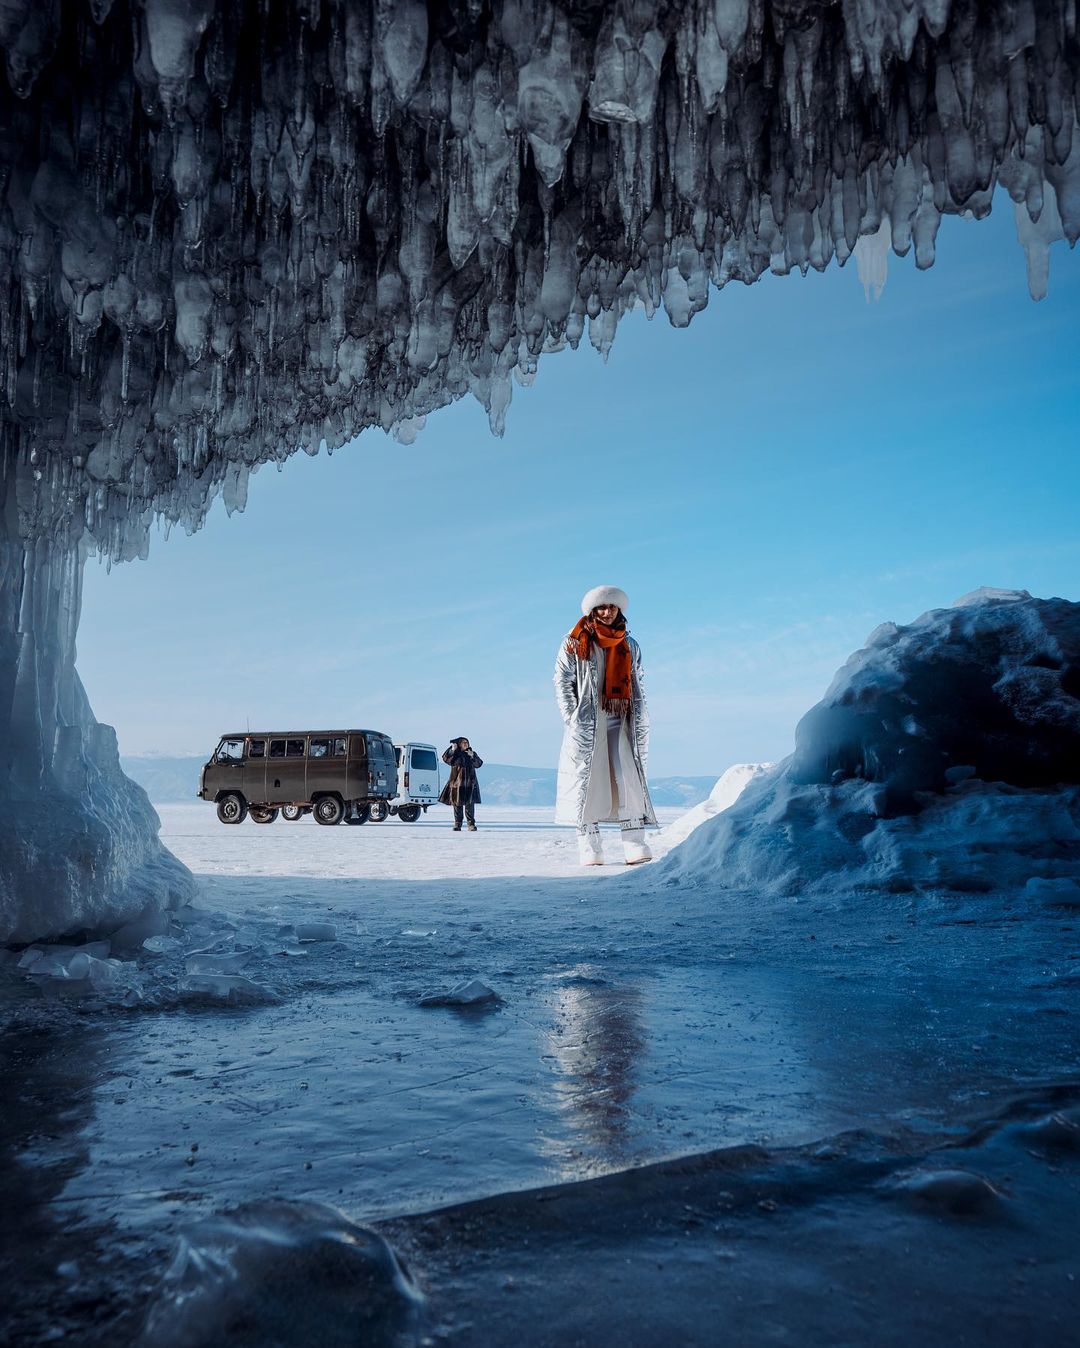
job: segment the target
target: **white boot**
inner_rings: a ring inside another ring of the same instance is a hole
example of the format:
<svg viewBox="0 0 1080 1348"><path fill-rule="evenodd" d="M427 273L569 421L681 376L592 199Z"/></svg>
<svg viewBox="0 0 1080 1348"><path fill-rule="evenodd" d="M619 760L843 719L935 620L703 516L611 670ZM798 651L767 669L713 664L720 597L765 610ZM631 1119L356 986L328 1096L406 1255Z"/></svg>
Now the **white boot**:
<svg viewBox="0 0 1080 1348"><path fill-rule="evenodd" d="M643 829L623 829L621 835L623 846L625 863L630 866L650 861L653 855L646 842Z"/></svg>
<svg viewBox="0 0 1080 1348"><path fill-rule="evenodd" d="M600 833L598 828L592 828L585 832L579 832L578 837L579 856L580 864L584 866L598 866L604 864L603 854Z"/></svg>

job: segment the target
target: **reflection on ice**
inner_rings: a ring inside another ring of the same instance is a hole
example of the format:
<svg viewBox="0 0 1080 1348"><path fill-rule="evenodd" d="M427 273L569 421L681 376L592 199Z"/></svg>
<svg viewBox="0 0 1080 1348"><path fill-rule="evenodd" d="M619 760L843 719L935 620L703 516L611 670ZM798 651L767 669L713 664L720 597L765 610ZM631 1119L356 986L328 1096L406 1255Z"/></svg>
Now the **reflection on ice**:
<svg viewBox="0 0 1080 1348"><path fill-rule="evenodd" d="M638 1063L647 1043L642 1015L643 994L636 986L611 986L598 976L594 966L582 965L557 980L554 995L554 1021L546 1036L561 1073L553 1087L565 1110L573 1116L573 1129L593 1143L604 1160L615 1164L624 1159L632 1136L632 1122L628 1107L636 1089Z"/></svg>

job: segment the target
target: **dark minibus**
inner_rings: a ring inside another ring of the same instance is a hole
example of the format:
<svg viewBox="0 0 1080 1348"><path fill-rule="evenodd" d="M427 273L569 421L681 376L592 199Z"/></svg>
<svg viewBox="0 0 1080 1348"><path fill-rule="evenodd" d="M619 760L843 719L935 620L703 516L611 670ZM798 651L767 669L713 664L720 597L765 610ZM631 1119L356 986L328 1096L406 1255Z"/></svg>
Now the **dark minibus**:
<svg viewBox="0 0 1080 1348"><path fill-rule="evenodd" d="M324 730L279 732L241 732L224 735L200 775L198 798L216 803L218 818L225 824L240 824L248 815L254 823L270 824L281 814L286 820L296 820L309 811L320 825L361 824L367 820L372 802L384 802L397 795L397 767L394 746L388 735L370 730Z"/></svg>

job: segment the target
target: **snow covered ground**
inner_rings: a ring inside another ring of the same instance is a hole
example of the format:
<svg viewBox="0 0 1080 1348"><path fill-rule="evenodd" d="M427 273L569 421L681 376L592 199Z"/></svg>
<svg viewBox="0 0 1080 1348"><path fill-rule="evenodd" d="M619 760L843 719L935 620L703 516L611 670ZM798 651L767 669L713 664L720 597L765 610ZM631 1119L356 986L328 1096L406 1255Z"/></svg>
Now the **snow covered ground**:
<svg viewBox="0 0 1080 1348"><path fill-rule="evenodd" d="M158 805L163 843L198 875L293 876L366 880L409 878L414 881L503 877L548 877L598 879L624 874L617 828L604 828L605 852L611 866L579 871L575 830L554 824L552 807L477 806L477 834L452 832L452 811L435 806L415 824L403 824L396 819L355 827L320 828L308 815L294 824L278 820L272 825L220 826L212 804L198 803ZM657 810L661 825L670 825L685 813L676 807ZM669 843L663 840L653 849L657 857L666 853Z"/></svg>
<svg viewBox="0 0 1080 1348"><path fill-rule="evenodd" d="M1080 1268L1066 1229L1079 1215L1080 1151L1022 1149L1025 1183L1015 1151L968 1154L962 1162L1007 1195L1009 1221L954 1216L945 1201L915 1207L900 1178L949 1168L941 1156L997 1119L1061 1113L1066 1141L1080 1093L1080 933L1075 911L996 894L958 897L909 895L841 902L669 883L666 867L577 869L572 832L551 826L547 810L483 809L477 835L452 833L444 820L322 829L308 822L227 828L200 804L162 808L163 840L197 875L201 895L148 950L123 964L131 983L103 995L0 967L0 1065L6 1084L0 1143L0 1198L21 1217L0 1230L2 1264L19 1284L1 1313L12 1341L43 1342L60 1330L87 1344L126 1342L152 1302L159 1342L222 1343L220 1320L200 1339L179 1320L183 1298L156 1290L175 1234L225 1208L267 1199L332 1205L357 1222L382 1221L429 1297L425 1323L438 1341L546 1343L534 1291L595 1261L615 1278L604 1295L610 1331L675 1296L663 1319L675 1341L708 1343L713 1303L692 1287L752 1245L752 1224L772 1220L762 1249L789 1250L786 1278L798 1280L797 1242L824 1260L836 1227L804 1205L784 1216L784 1193L830 1191L832 1204L854 1203L855 1175L896 1173L898 1187L850 1217L888 1260L945 1222L952 1281L973 1296L982 1258L1055 1289L1054 1316L1080 1315ZM761 1254L732 1274L731 1297L765 1298L765 1325L798 1326L763 1286L778 1275ZM576 1255L536 1226L536 1186L574 1204ZM1022 1292L1003 1273L979 1301L988 1323L1009 1308L1050 1332L1050 1311L1013 1304ZM499 999L466 1009L421 1004L470 980L481 980ZM864 1278L842 1251L813 1277L822 1291ZM557 1304L567 1340L583 1333L591 1298L570 1296ZM250 1006L214 995L231 978L251 986ZM676 1156L683 1168L636 1180L637 1167ZM530 1238L538 1261L531 1276L510 1254ZM498 1298L524 1289L521 1316ZM442 1219L436 1210L446 1202L470 1205ZM876 1342L847 1321L851 1341ZM630 1203L638 1182L653 1196Z"/></svg>

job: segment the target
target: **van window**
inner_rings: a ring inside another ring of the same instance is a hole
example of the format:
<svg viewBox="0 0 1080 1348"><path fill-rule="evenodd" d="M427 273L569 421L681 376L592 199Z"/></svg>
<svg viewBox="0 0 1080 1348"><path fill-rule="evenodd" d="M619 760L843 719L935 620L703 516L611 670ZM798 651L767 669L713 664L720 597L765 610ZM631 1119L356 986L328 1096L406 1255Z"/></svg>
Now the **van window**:
<svg viewBox="0 0 1080 1348"><path fill-rule="evenodd" d="M309 757L313 759L321 759L329 756L330 746L330 740L326 738L314 738L310 739Z"/></svg>
<svg viewBox="0 0 1080 1348"><path fill-rule="evenodd" d="M400 746L395 746L395 758L396 762L399 767L401 766L402 756L402 750Z"/></svg>
<svg viewBox="0 0 1080 1348"><path fill-rule="evenodd" d="M244 750L244 742L242 738L222 740L215 754L215 762L239 761L243 758Z"/></svg>
<svg viewBox="0 0 1080 1348"><path fill-rule="evenodd" d="M283 739L271 739L269 743L269 758L274 759L280 759L285 757L285 747L286 741Z"/></svg>
<svg viewBox="0 0 1080 1348"><path fill-rule="evenodd" d="M286 758L301 758L305 756L305 741L301 738L290 738L286 740Z"/></svg>
<svg viewBox="0 0 1080 1348"><path fill-rule="evenodd" d="M346 738L342 736L340 737L334 737L331 741L331 756L339 758L346 756Z"/></svg>
<svg viewBox="0 0 1080 1348"><path fill-rule="evenodd" d="M411 765L413 769L420 771L437 771L437 760L434 751L427 749L412 749L411 754Z"/></svg>
<svg viewBox="0 0 1080 1348"><path fill-rule="evenodd" d="M261 739L252 739L248 741L248 758L265 758L265 740Z"/></svg>

